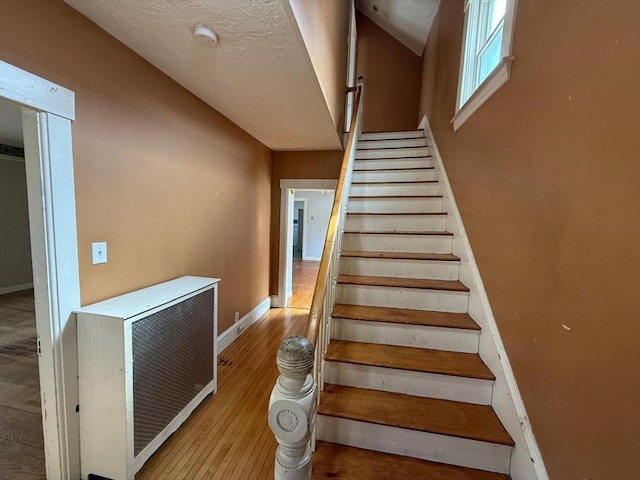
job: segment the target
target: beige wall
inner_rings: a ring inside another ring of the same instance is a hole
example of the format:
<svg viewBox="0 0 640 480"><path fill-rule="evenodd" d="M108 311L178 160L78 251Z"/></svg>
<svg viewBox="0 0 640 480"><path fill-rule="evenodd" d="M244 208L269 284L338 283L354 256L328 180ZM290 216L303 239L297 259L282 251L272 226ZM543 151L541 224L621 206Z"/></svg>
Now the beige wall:
<svg viewBox="0 0 640 480"><path fill-rule="evenodd" d="M23 161L10 160L0 156L0 289L31 283L33 279L30 246L25 165Z"/></svg>
<svg viewBox="0 0 640 480"><path fill-rule="evenodd" d="M305 152L292 151L288 152L274 152L271 191L271 228L270 269L270 291L271 295L277 295L278 283L278 271L280 228L280 201L281 197L280 184L280 179L338 179L343 156L343 151L311 151Z"/></svg>
<svg viewBox="0 0 640 480"><path fill-rule="evenodd" d="M494 312L548 470L552 479L640 479L640 174L640 3L635 0L608 2L588 0L576 1L521 0L518 6L514 44L515 58L511 79L454 134L449 122L454 114L463 19L462 0L443 0L438 24L427 44L421 111L428 113Z"/></svg>
<svg viewBox="0 0 640 480"><path fill-rule="evenodd" d="M289 0L323 94L337 131L341 133L343 129L347 67L347 40L349 29L350 2L342 0L325 0L319 1L297 0Z"/></svg>
<svg viewBox="0 0 640 480"><path fill-rule="evenodd" d="M73 125L73 141L82 304L86 304L184 275L221 277L219 315L221 332L233 322L233 312L239 310L242 316L268 296L271 158L270 150L196 98L133 52L61 1L3 0L0 6L0 59L76 91L77 118ZM91 241L107 240L109 264L91 265Z"/></svg>
<svg viewBox="0 0 640 480"><path fill-rule="evenodd" d="M365 77L365 91L363 109L363 131L380 131L411 130L417 127L418 108L420 97L420 89L422 60L410 50L358 11L356 15L358 40L357 49L356 74Z"/></svg>

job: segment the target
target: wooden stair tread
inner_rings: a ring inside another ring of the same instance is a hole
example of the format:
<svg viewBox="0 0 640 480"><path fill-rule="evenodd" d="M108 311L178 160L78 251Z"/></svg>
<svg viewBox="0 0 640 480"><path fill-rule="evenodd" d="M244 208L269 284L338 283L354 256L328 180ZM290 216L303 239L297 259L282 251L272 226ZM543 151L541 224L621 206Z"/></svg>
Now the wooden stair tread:
<svg viewBox="0 0 640 480"><path fill-rule="evenodd" d="M514 442L498 418L491 406L471 404L462 402L421 397L395 393L329 384L325 385L318 410L318 414L358 421L481 441L510 446L514 446Z"/></svg>
<svg viewBox="0 0 640 480"><path fill-rule="evenodd" d="M350 195L348 199L426 199L442 199L444 195Z"/></svg>
<svg viewBox="0 0 640 480"><path fill-rule="evenodd" d="M427 480L509 480L508 476L491 472L461 467L396 455L340 445L317 440L313 460L312 480L395 480L399 479L414 480L422 479Z"/></svg>
<svg viewBox="0 0 640 480"><path fill-rule="evenodd" d="M340 340L332 340L328 347L325 359L330 361L429 373L487 380L495 380L494 376L482 360L478 354L447 351L410 347L346 341Z"/></svg>
<svg viewBox="0 0 640 480"><path fill-rule="evenodd" d="M383 151L395 151L405 149L418 149L429 148L431 145L419 145L417 146L401 146L389 147L367 148L356 148L356 152L362 152ZM404 139L386 139L383 141L389 141L402 140ZM364 142L369 140L361 140ZM417 140L415 139L409 139L412 140Z"/></svg>
<svg viewBox="0 0 640 480"><path fill-rule="evenodd" d="M434 170L436 167L395 167L391 168L386 168L364 169L358 169L354 168L352 172L373 172L394 171L413 171Z"/></svg>
<svg viewBox="0 0 640 480"><path fill-rule="evenodd" d="M432 184L438 183L438 180L413 180L399 181L374 181L360 182L354 181L350 184L355 185L375 185L396 184L421 184L425 183Z"/></svg>
<svg viewBox="0 0 640 480"><path fill-rule="evenodd" d="M472 330L479 331L480 327L467 313L451 313L387 307L381 307L341 304L335 304L332 313L332 318L341 318L354 320L358 320L405 324L451 328Z"/></svg>
<svg viewBox="0 0 640 480"><path fill-rule="evenodd" d="M373 286L397 287L426 289L462 292L469 292L468 287L458 281L444 280L422 279L391 277L368 276L352 275L338 275L338 284L368 285Z"/></svg>
<svg viewBox="0 0 640 480"><path fill-rule="evenodd" d="M421 231L417 232L409 231L378 231L356 230L345 230L344 233L347 234L370 234L393 235L417 235L434 236L432 235L441 236L453 236L453 233L445 231Z"/></svg>
<svg viewBox="0 0 640 480"><path fill-rule="evenodd" d="M369 258L395 259L410 260L448 261L460 261L460 258L454 255L450 254L426 253L398 252L351 251L342 251L340 255L342 257Z"/></svg>
<svg viewBox="0 0 640 480"><path fill-rule="evenodd" d="M446 212L385 212L348 212L347 215L350 216L446 216L449 214Z"/></svg>

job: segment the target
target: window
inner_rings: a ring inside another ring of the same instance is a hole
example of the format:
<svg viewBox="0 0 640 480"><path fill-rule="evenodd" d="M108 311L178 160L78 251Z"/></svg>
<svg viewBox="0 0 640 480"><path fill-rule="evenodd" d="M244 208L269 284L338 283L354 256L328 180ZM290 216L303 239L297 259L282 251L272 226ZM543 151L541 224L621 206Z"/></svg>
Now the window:
<svg viewBox="0 0 640 480"><path fill-rule="evenodd" d="M511 51L514 23L516 0L465 0L465 21L457 105L457 111L452 121L456 130L481 105L508 80L510 72L510 65L513 60Z"/></svg>

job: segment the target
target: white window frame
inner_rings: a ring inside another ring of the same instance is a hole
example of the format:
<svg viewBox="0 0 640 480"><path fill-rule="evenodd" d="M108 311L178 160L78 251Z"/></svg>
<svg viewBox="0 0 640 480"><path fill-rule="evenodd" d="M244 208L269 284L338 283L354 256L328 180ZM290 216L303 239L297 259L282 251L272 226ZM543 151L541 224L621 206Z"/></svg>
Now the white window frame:
<svg viewBox="0 0 640 480"><path fill-rule="evenodd" d="M473 47L473 54L469 56L469 46L476 43L478 25L470 22L474 21L480 23L478 7L481 3L489 0L465 0L465 18L459 75L458 93L456 103L457 110L451 122L455 131L483 104L503 85L510 79L511 64L515 58L512 54L512 49L515 21L515 14L517 7L517 0L507 0L506 10L503 20L503 33L501 51L501 60L493 70L473 92L461 106L463 91L470 88L469 83L475 75L477 70L475 65L477 48ZM465 67L468 62L473 62L471 73L465 76Z"/></svg>

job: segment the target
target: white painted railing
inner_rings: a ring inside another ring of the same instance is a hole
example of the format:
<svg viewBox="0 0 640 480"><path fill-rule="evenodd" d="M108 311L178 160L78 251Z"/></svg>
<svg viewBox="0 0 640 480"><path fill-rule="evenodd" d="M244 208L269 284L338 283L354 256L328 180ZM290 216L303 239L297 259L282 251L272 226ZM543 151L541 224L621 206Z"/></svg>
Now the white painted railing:
<svg viewBox="0 0 640 480"><path fill-rule="evenodd" d="M360 76L356 89L348 136L317 279L310 311L306 337L298 336L290 337L283 341L278 350L277 363L280 375L272 392L269 405L269 425L279 443L275 460L275 480L310 480L312 468L311 458L314 442L316 409L319 402L319 391L323 388L324 358L330 337L330 316L333 305L338 273L338 262L340 251L357 142L361 129L363 80Z"/></svg>

